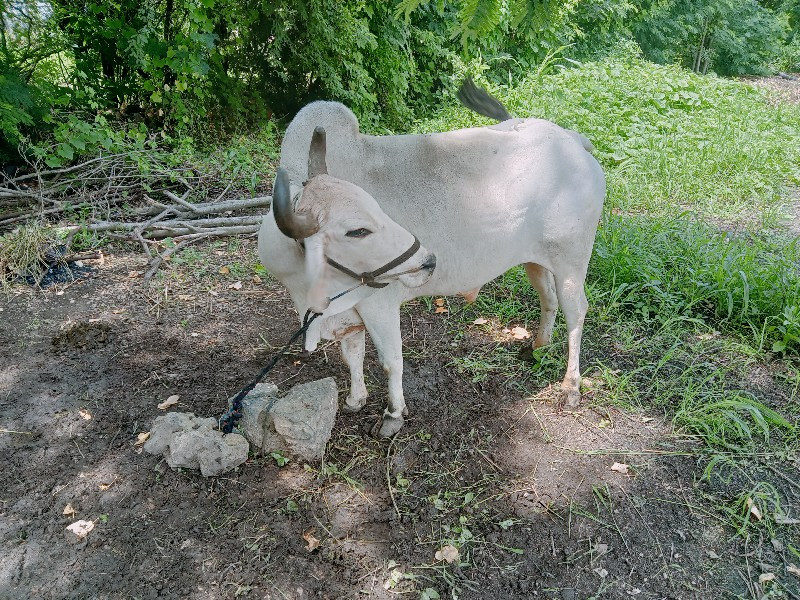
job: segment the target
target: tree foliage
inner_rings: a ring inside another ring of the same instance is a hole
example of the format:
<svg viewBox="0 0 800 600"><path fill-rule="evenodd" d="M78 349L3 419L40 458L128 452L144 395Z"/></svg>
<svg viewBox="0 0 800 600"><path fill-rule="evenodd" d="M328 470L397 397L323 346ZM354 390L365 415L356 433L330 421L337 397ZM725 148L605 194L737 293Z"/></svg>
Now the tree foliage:
<svg viewBox="0 0 800 600"><path fill-rule="evenodd" d="M61 148L63 159L114 138L113 124L121 120L139 128L177 131L216 140L222 132L244 128L272 116L289 117L302 105L319 97L347 102L369 127L401 128L417 115L441 103L466 73L500 84L560 65L601 56L635 40L645 57L661 63L681 63L699 73L742 74L800 67L800 0L403 0L388 3L375 0L54 0L7 0L2 6L2 35L0 42L0 160L8 160L21 140L50 132L51 148ZM96 131L92 142L81 137L87 127Z"/></svg>

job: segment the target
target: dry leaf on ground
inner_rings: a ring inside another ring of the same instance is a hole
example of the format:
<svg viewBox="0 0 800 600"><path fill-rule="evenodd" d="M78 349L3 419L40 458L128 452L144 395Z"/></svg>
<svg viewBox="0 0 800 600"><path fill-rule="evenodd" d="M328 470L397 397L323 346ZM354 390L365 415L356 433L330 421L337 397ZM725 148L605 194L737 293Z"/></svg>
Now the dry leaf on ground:
<svg viewBox="0 0 800 600"><path fill-rule="evenodd" d="M163 402L157 405L159 409L164 410L168 408L177 404L180 398L180 395L172 395Z"/></svg>
<svg viewBox="0 0 800 600"><path fill-rule="evenodd" d="M76 514L75 510L70 503L68 503L63 510L62 515L69 516Z"/></svg>
<svg viewBox="0 0 800 600"><path fill-rule="evenodd" d="M230 273L230 268L226 266L223 266L218 270L219 274L226 275Z"/></svg>
<svg viewBox="0 0 800 600"><path fill-rule="evenodd" d="M75 534L78 538L82 538L86 536L94 527L94 523L92 521L80 520L73 523L66 528L68 530Z"/></svg>
<svg viewBox="0 0 800 600"><path fill-rule="evenodd" d="M243 286L242 282L240 281L236 281L235 283L228 285L229 289L240 290Z"/></svg>
<svg viewBox="0 0 800 600"><path fill-rule="evenodd" d="M303 538L308 544L306 548L307 551L312 552L320 546L321 541L313 535L314 531L315 530L311 529L303 534Z"/></svg>
<svg viewBox="0 0 800 600"><path fill-rule="evenodd" d="M747 498L746 505L750 513L756 520L760 521L762 518L762 514L760 510L753 500L752 498Z"/></svg>
<svg viewBox="0 0 800 600"><path fill-rule="evenodd" d="M768 581L771 581L775 579L775 574L773 573L762 573L759 577L759 584L762 584Z"/></svg>
<svg viewBox="0 0 800 600"><path fill-rule="evenodd" d="M85 420L90 420L92 419L92 415L88 411L84 409L80 409L79 411L79 415Z"/></svg>
<svg viewBox="0 0 800 600"><path fill-rule="evenodd" d="M790 563L786 568L788 572L796 576L800 577L800 567L798 567L792 563Z"/></svg>
<svg viewBox="0 0 800 600"><path fill-rule="evenodd" d="M522 340L526 339L530 337L530 333L524 328L519 326L511 329L510 332L514 339L518 340Z"/></svg>
<svg viewBox="0 0 800 600"><path fill-rule="evenodd" d="M111 482L107 483L100 483L97 488L101 491L106 491L112 487L117 481L118 479L119 478L115 476Z"/></svg>
<svg viewBox="0 0 800 600"><path fill-rule="evenodd" d="M137 440L135 443L136 447L143 444L148 440L150 436L150 432L149 431L147 432L143 432L138 434L137 436Z"/></svg>
<svg viewBox="0 0 800 600"><path fill-rule="evenodd" d="M608 554L609 550L608 544L597 541L592 549L595 554L595 558Z"/></svg>
<svg viewBox="0 0 800 600"><path fill-rule="evenodd" d="M258 284L262 282L262 280L258 275L254 275L252 279L253 282Z"/></svg>
<svg viewBox="0 0 800 600"><path fill-rule="evenodd" d="M456 561L460 558L460 554L458 549L451 545L445 545L435 553L435 559L438 561L444 560L448 563L452 563Z"/></svg>
<svg viewBox="0 0 800 600"><path fill-rule="evenodd" d="M622 474L629 475L629 465L623 463L619 463L615 462L611 467L611 470L616 471Z"/></svg>
<svg viewBox="0 0 800 600"><path fill-rule="evenodd" d="M478 325L480 325L488 323L488 320L482 317L479 317L473 321L473 324Z"/></svg>

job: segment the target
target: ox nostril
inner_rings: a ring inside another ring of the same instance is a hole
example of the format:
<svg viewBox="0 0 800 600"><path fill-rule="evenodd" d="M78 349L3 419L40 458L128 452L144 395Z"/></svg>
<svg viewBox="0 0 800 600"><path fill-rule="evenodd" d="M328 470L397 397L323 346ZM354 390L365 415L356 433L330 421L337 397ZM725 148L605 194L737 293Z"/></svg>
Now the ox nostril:
<svg viewBox="0 0 800 600"><path fill-rule="evenodd" d="M436 257L434 254L430 254L425 260L422 266L423 269L432 270L436 267Z"/></svg>

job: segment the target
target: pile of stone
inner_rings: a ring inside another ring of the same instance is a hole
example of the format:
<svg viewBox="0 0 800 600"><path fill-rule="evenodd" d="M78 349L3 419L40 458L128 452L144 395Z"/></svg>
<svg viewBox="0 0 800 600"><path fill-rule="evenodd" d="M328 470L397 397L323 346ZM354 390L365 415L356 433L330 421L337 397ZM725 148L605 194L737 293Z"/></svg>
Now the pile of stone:
<svg viewBox="0 0 800 600"><path fill-rule="evenodd" d="M238 428L243 435L235 433L225 435L217 429L217 419L196 417L193 413L172 412L156 418L143 449L151 454L163 454L170 467L200 469L203 476L216 476L233 469L247 460L250 442L256 450L264 453L279 452L293 455L303 460L312 461L321 459L330 436L338 407L338 390L332 377L294 386L285 396L280 397L276 385L269 383L258 384L244 399L242 405L243 415Z"/></svg>

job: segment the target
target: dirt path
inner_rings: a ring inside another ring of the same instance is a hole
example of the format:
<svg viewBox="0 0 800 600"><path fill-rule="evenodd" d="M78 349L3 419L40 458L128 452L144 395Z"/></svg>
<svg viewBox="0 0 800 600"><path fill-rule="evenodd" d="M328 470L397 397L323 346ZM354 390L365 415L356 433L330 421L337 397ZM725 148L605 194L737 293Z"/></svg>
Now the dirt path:
<svg viewBox="0 0 800 600"><path fill-rule="evenodd" d="M385 404L384 378L371 353L367 368L371 399L361 415L339 415L324 463L278 467L271 457L253 457L233 473L206 480L196 472L172 471L158 458L140 453L134 442L159 413L156 405L174 393L181 396L177 409L217 417L228 398L261 367L271 349L287 341L296 319L284 291L276 283L253 281L254 245L250 242L187 253L165 281L149 288L128 274L143 269L140 255L111 252L92 279L42 293L19 287L0 304L0 453L5 474L0 500L0 598L292 598L391 598L416 589L409 598L517 599L522 598L713 598L744 590L743 580L758 578L760 556L743 559L733 534L699 507L692 442L676 437L660 418L603 407L559 414L553 409L551 389L518 392L498 375L475 384L449 364L485 340L477 330L456 341L453 326L418 302L404 312L407 400L411 417L391 445L366 434ZM306 358L299 355L279 366L270 379L283 387L333 374L344 388L347 373L335 347L327 347ZM81 541L65 527L78 519L93 520L95 529ZM435 552L447 544L460 547L460 559L453 564L435 560ZM320 540L319 548L309 552L304 535ZM610 469L615 462L630 465L628 474Z"/></svg>

